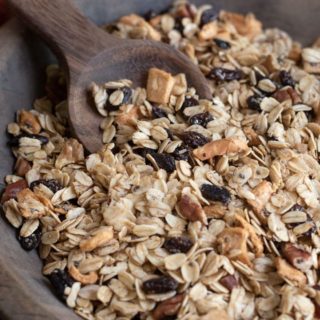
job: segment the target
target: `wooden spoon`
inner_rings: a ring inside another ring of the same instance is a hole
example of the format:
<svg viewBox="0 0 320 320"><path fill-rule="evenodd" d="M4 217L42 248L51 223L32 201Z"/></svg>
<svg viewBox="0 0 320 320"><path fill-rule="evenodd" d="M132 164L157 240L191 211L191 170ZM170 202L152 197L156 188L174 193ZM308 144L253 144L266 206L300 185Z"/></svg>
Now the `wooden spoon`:
<svg viewBox="0 0 320 320"><path fill-rule="evenodd" d="M211 94L205 78L201 73L198 67L191 62L186 56L168 45L154 41L140 40L123 40L108 34L83 16L73 5L71 0L9 0L19 18L20 18L43 38L57 55L66 72L68 80L68 105L70 125L73 133L89 152L96 152L102 145L102 139L99 125L102 119L95 109L88 102L88 88L92 81L99 83L126 78L132 80L135 86L145 86L148 69L152 67L158 67L174 74L185 73L189 84L197 89L198 94L203 98L211 98Z"/></svg>

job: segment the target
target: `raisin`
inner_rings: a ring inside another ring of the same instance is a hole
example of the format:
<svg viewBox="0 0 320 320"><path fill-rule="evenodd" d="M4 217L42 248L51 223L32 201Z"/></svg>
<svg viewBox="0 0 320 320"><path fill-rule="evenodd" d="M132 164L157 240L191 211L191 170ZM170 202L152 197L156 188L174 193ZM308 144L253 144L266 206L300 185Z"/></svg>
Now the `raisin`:
<svg viewBox="0 0 320 320"><path fill-rule="evenodd" d="M167 132L168 136L171 140L174 140L174 135L173 134L169 129L165 128L166 132Z"/></svg>
<svg viewBox="0 0 320 320"><path fill-rule="evenodd" d="M280 83L284 86L289 86L293 87L295 86L295 82L292 77L290 73L284 70L282 70L279 74Z"/></svg>
<svg viewBox="0 0 320 320"><path fill-rule="evenodd" d="M137 148L133 150L135 151L134 152L137 154L138 154L144 158L146 158L146 155L149 154L153 155L153 154L157 152L153 149L149 148Z"/></svg>
<svg viewBox="0 0 320 320"><path fill-rule="evenodd" d="M182 34L183 34L184 28L183 22L182 24L183 17L177 17L176 16L175 21L174 29L178 31Z"/></svg>
<svg viewBox="0 0 320 320"><path fill-rule="evenodd" d="M143 282L142 288L145 293L148 294L155 294L166 293L170 291L176 290L178 286L178 284L176 280L168 276L162 276L160 277L148 280Z"/></svg>
<svg viewBox="0 0 320 320"><path fill-rule="evenodd" d="M218 186L211 184L203 184L200 189L203 197L211 201L217 201L221 202L225 204L229 203L231 199L231 195L229 191L226 188Z"/></svg>
<svg viewBox="0 0 320 320"><path fill-rule="evenodd" d="M206 10L202 12L202 13L200 21L200 27L202 27L204 25L217 19L219 15L219 8L215 6L213 6L213 7Z"/></svg>
<svg viewBox="0 0 320 320"><path fill-rule="evenodd" d="M30 251L38 247L40 243L42 233L41 232L41 228L38 228L34 233L27 237L23 237L19 235L18 236L18 241L19 241L22 248L27 251Z"/></svg>
<svg viewBox="0 0 320 320"><path fill-rule="evenodd" d="M149 21L153 18L157 16L157 13L156 12L152 10L148 10L143 16L147 22L148 21Z"/></svg>
<svg viewBox="0 0 320 320"><path fill-rule="evenodd" d="M130 100L132 95L132 89L126 86L122 88L122 91L124 95L122 102L122 104L126 104L129 103Z"/></svg>
<svg viewBox="0 0 320 320"><path fill-rule="evenodd" d="M212 69L208 75L208 78L221 81L227 81L238 80L242 79L244 75L242 71L238 69L237 70L233 70L222 68L216 67Z"/></svg>
<svg viewBox="0 0 320 320"><path fill-rule="evenodd" d="M290 211L303 211L304 212L305 211L304 207L298 204L296 204L292 207L291 207Z"/></svg>
<svg viewBox="0 0 320 320"><path fill-rule="evenodd" d="M189 159L189 151L187 147L183 144L182 145L177 147L171 154L175 159L176 160L181 160L188 161Z"/></svg>
<svg viewBox="0 0 320 320"><path fill-rule="evenodd" d="M247 99L247 104L249 109L255 110L257 111L261 111L260 105L263 98L257 95L252 95L254 96L249 96Z"/></svg>
<svg viewBox="0 0 320 320"><path fill-rule="evenodd" d="M222 49L229 49L231 47L230 43L221 39L215 38L214 41L217 46Z"/></svg>
<svg viewBox="0 0 320 320"><path fill-rule="evenodd" d="M197 132L191 131L186 131L188 132L184 132L181 136L181 140L188 146L193 149L200 147L204 145L209 142L209 139L205 137L201 134Z"/></svg>
<svg viewBox="0 0 320 320"><path fill-rule="evenodd" d="M41 143L41 145L47 144L49 141L50 140L46 137L38 134L34 134L24 133L17 136L12 137L8 142L9 146L14 147L19 147L20 141L21 138L25 137L33 139L36 139L40 141Z"/></svg>
<svg viewBox="0 0 320 320"><path fill-rule="evenodd" d="M185 97L185 99L182 105L181 109L182 111L186 108L194 106L199 105L199 101L193 97Z"/></svg>
<svg viewBox="0 0 320 320"><path fill-rule="evenodd" d="M152 114L154 118L160 118L167 117L167 112L157 106L152 106Z"/></svg>
<svg viewBox="0 0 320 320"><path fill-rule="evenodd" d="M111 94L117 90L121 90L122 91L124 95L122 100L119 105L114 105L110 103L109 99L106 101L105 108L106 109L110 111L117 111L120 105L128 103L130 100L132 95L132 91L131 88L127 87L124 87L120 89L108 89L107 92L108 96L110 97Z"/></svg>
<svg viewBox="0 0 320 320"><path fill-rule="evenodd" d="M46 186L48 188L54 193L55 193L60 190L64 188L63 187L57 180L53 179L48 180L40 179L35 181L33 181L30 185L30 187L33 191L34 188L40 184L42 184Z"/></svg>
<svg viewBox="0 0 320 320"><path fill-rule="evenodd" d="M168 238L164 243L163 247L172 254L179 253L187 253L193 245L193 242L187 237L170 237L172 238Z"/></svg>
<svg viewBox="0 0 320 320"><path fill-rule="evenodd" d="M205 113L200 113L193 116L189 118L189 123L192 125L200 125L204 127L206 127L206 126L209 122L213 120L213 119L212 115L208 112L203 112Z"/></svg>
<svg viewBox="0 0 320 320"><path fill-rule="evenodd" d="M56 269L49 275L49 279L57 294L60 298L63 298L64 296L64 292L66 287L72 287L72 286L74 282L73 280L65 270L57 269Z"/></svg>
<svg viewBox="0 0 320 320"><path fill-rule="evenodd" d="M156 162L159 167L159 168L163 169L168 172L171 173L174 171L175 171L175 158L172 156L168 154L161 153L157 153L153 152L155 153L151 153L152 156Z"/></svg>

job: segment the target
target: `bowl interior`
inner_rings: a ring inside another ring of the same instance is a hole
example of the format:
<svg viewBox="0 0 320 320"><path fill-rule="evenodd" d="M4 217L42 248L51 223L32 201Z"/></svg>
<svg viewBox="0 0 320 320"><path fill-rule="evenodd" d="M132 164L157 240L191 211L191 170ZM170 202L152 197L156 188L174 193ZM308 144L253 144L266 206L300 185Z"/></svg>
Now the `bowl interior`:
<svg viewBox="0 0 320 320"><path fill-rule="evenodd" d="M5 175L11 172L13 161L9 150L6 145L7 137L5 132L7 123L14 120L14 114L17 109L24 108L30 108L34 99L41 96L44 77L44 66L55 60L53 56L40 40L29 32L15 20L11 20L5 26L0 29L0 106L1 110L0 125L0 181L2 182ZM28 253L22 250L15 238L15 231L6 224L5 219L0 219L1 244L0 249L0 318L16 320L53 319L80 319L52 294L50 286L47 281L41 274L41 262L35 252ZM319 35L320 25L318 14L320 10L320 4L319 0L211 0L193 0L195 4L213 3L217 4L223 9L241 12L254 12L263 22L265 27L278 27L287 31L296 40L306 45L310 43ZM122 15L134 12L139 13L144 13L151 9L158 12L164 9L170 4L171 0L156 1L152 0L96 0L88 4L88 0L75 0L76 5L91 19L98 24L113 21Z"/></svg>

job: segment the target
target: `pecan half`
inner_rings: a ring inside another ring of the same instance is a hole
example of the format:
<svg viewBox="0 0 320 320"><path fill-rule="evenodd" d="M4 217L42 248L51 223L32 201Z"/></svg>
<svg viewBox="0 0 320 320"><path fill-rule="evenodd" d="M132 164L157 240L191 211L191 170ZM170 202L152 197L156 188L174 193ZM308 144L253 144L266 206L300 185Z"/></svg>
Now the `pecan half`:
<svg viewBox="0 0 320 320"><path fill-rule="evenodd" d="M296 104L301 103L302 100L301 99L297 92L291 87L285 87L285 88L278 91L273 94L273 97L280 102L286 101L287 100L291 100L293 104Z"/></svg>
<svg viewBox="0 0 320 320"><path fill-rule="evenodd" d="M15 169L15 174L19 176L24 177L27 172L31 169L31 166L29 162L23 158L22 157L18 157L16 161L14 171Z"/></svg>
<svg viewBox="0 0 320 320"><path fill-rule="evenodd" d="M164 318L169 316L173 316L177 314L181 306L184 296L183 294L179 294L158 304L156 308L154 309L152 313L153 319L158 320L160 320Z"/></svg>
<svg viewBox="0 0 320 320"><path fill-rule="evenodd" d="M26 181L27 180L19 180L15 182L6 186L4 193L2 195L1 200L1 204L13 198L16 198L18 193L24 189L29 187Z"/></svg>
<svg viewBox="0 0 320 320"><path fill-rule="evenodd" d="M283 256L291 265L300 270L304 272L308 270L312 267L313 263L311 254L310 253L299 248L298 248L291 243L285 243L282 247L282 252Z"/></svg>
<svg viewBox="0 0 320 320"><path fill-rule="evenodd" d="M285 278L292 282L294 285L301 286L305 285L307 283L307 279L305 275L300 271L296 269L289 264L283 259L279 257L278 257L276 258L275 259L275 265L277 269L278 274L283 278Z"/></svg>
<svg viewBox="0 0 320 320"><path fill-rule="evenodd" d="M191 221L200 221L204 224L207 224L207 218L205 213L202 207L198 201L197 201L196 197L192 195L182 194L180 201L178 203L178 207L180 214L188 220Z"/></svg>

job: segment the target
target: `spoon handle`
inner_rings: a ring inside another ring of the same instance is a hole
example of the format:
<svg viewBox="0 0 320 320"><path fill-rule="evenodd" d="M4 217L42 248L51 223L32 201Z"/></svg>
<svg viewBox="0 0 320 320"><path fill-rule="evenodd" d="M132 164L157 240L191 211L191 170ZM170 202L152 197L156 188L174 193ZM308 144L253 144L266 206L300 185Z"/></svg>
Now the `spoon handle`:
<svg viewBox="0 0 320 320"><path fill-rule="evenodd" d="M71 71L81 70L81 66L88 62L90 58L104 48L116 45L121 40L109 35L81 14L73 4L71 0L8 0L18 16L22 20L42 37L63 62L66 62Z"/></svg>

